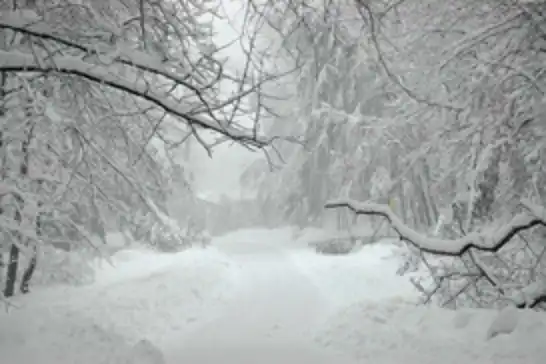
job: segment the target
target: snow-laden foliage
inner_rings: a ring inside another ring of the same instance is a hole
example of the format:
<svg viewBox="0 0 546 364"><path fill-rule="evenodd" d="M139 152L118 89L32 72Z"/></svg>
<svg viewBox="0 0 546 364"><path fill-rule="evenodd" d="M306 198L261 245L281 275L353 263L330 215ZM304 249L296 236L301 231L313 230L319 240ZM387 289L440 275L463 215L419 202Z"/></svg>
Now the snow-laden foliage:
<svg viewBox="0 0 546 364"><path fill-rule="evenodd" d="M139 216L134 224L138 225L133 234L134 239L159 251L166 252L175 252L180 251L193 245L207 246L210 242L210 236L207 231L194 224L189 221L186 225L182 226L179 222L157 210L155 215L149 214Z"/></svg>
<svg viewBox="0 0 546 364"><path fill-rule="evenodd" d="M323 2L287 1L264 4L261 14L268 17L279 35L293 37L284 46L306 60L296 80L298 90L294 101L275 107L291 109L291 117L278 117L276 128L291 128L294 134L305 136L303 148L288 147L282 155L284 162L278 172L266 172L266 167L255 165L247 174L247 181L260 186L262 200L269 210L274 200L277 214L282 212L285 219L302 224L323 219L328 215L320 207L329 199L369 200L390 206L406 227L412 226L428 236L434 235L451 240L470 239L477 234L486 237L504 230L508 242L501 249L485 252L477 248L468 249L450 258L437 258L450 252L439 247L432 260L420 245L410 244L412 261L427 269L427 276L433 278L431 287L416 286L423 290L427 301L434 295L442 305L461 305L496 306L508 301L520 303L529 287L542 287L546 279L544 229L540 223L517 229L515 235L505 228L511 220L528 209L529 204L521 204L522 199L530 199L538 206L546 204L544 163L545 129L542 119L545 83L544 72L546 26L543 3L456 0L448 2L439 0ZM382 216L382 210L362 214L369 216Z"/></svg>
<svg viewBox="0 0 546 364"><path fill-rule="evenodd" d="M42 247L39 253L37 266L33 278L32 284L36 286L75 285L85 285L94 282L95 272L92 263L96 254L90 251L80 251L72 252L54 248L46 245ZM20 262L21 267L26 267L29 262L28 256L23 256Z"/></svg>
<svg viewBox="0 0 546 364"><path fill-rule="evenodd" d="M334 194L341 193L356 198L365 199L388 187L373 166L387 163L388 156L376 150L378 143L383 142L383 147L389 144L381 130L375 130L361 121L361 117L365 117L373 124L382 111L385 82L378 77L377 66L362 48L362 38L354 33L353 24L342 20L345 16L324 10L324 13L295 14L304 17L306 25L296 29L292 34L294 46L299 48L305 60L297 77L296 101L291 101L289 114L277 121L281 126L272 125L272 130L287 125L294 134L302 137L304 146L289 145L281 151L284 162L281 173L263 173L265 166L254 165L245 177L251 182L257 178L260 184L261 197L267 209L271 209L273 205L285 218L302 225L312 222L319 222L324 216L323 204ZM267 175L262 179L252 174ZM370 184L376 174L375 184ZM374 142L367 142L367 136Z"/></svg>
<svg viewBox="0 0 546 364"><path fill-rule="evenodd" d="M25 0L0 0L0 214L1 252L7 256L5 296L13 296L19 251L34 257L36 247L67 244L76 249L98 237L104 241L108 230L134 230L139 216L146 215L165 226L159 212L166 211L170 193L180 179L172 162L173 150L189 139L198 140L209 152L213 145L230 140L260 149L270 143L255 128L249 129L238 124L243 116L258 120L264 109L248 111L248 98L256 99L260 84L275 77L260 73L258 51L248 55L246 71L239 73L226 67L219 48L213 43L212 21L217 11L217 3L207 0L192 3L144 0L83 2L76 0L35 1ZM188 231L162 227L154 236L163 236L166 245L176 245ZM218 133L222 137L209 144L200 135L203 130ZM31 259L33 263L23 275L23 281L31 277L35 261ZM227 94L226 89L236 90Z"/></svg>

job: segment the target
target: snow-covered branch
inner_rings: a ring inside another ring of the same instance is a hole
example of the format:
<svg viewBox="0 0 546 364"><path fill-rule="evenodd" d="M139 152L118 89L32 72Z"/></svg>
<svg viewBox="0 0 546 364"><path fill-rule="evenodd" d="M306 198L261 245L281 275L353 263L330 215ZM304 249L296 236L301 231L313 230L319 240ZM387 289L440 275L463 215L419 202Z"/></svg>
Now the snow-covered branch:
<svg viewBox="0 0 546 364"><path fill-rule="evenodd" d="M101 47L103 50L99 51L98 47L87 46L55 34L53 30L48 26L34 17L27 19L28 17L22 17L16 12L12 12L8 14L0 17L0 28L12 30L16 32L50 41L83 52L87 57L94 56L104 59L108 59L112 62L118 62L124 65L131 66L143 71L153 73L168 78L189 89L196 93L200 93L198 87L194 86L187 80L191 74L183 75L178 75L168 70L161 65L162 59L158 56L153 56L142 51L132 50L128 47L117 45ZM207 83L201 86L209 86Z"/></svg>
<svg viewBox="0 0 546 364"><path fill-rule="evenodd" d="M527 308L525 307L534 308L540 303L546 302L546 286L545 282L541 281L539 282L534 282L525 287L519 292L519 296L516 298L514 300L518 308Z"/></svg>
<svg viewBox="0 0 546 364"><path fill-rule="evenodd" d="M488 260L489 264L478 255L477 251L485 252L483 256L486 260L488 253L497 253L517 236L521 237L521 233L536 226L546 226L545 209L529 201L522 201L526 211L514 216L508 223L492 226L456 239L442 239L426 236L408 226L386 205L367 202L363 203L350 200L334 200L326 203L326 208L347 208L359 215L370 215L381 216L388 220L391 227L399 234L400 239L419 250L421 259L429 269L434 281L434 288L428 292L417 282L413 282L425 296L425 302L429 302L433 295L437 295L446 281L460 279L466 277L466 283L455 292L450 292L446 302L442 302L442 306L454 301L456 297L472 287L476 288L477 284L482 280L492 286L498 297L513 302L517 308L535 308L540 304L546 302L546 286L540 277L535 276L531 283L517 289L511 288L509 284L504 283L497 276L507 274L517 275L517 270L502 273ZM461 267L454 264L452 268L442 265L432 270L423 253L435 255L440 259L444 257L455 257L458 262L464 264L470 260L472 269L466 266L468 272L460 271Z"/></svg>
<svg viewBox="0 0 546 364"><path fill-rule="evenodd" d="M116 89L141 98L158 106L170 114L181 119L190 124L220 133L233 140L247 142L261 148L268 144L268 140L242 128L236 128L228 123L222 123L218 120L210 120L200 116L192 115L180 104L153 90L142 80L131 81L116 74L106 68L69 56L55 58L53 63L38 62L35 57L16 51L0 51L0 71L13 72L55 72L78 76L97 83L107 85Z"/></svg>
<svg viewBox="0 0 546 364"><path fill-rule="evenodd" d="M392 227L399 235L401 239L409 243L424 252L432 254L448 256L460 256L467 252L472 248L482 251L489 252L495 252L499 250L504 246L515 236L519 233L536 226L546 226L546 221L542 217L532 213L523 212L513 217L508 223L492 228L485 229L481 231L472 233L458 239L449 240L425 236L408 226L392 211L388 205L379 204L368 202L363 203L349 200L332 200L326 204L325 208L348 208L358 215L372 215L381 216L387 219Z"/></svg>
<svg viewBox="0 0 546 364"><path fill-rule="evenodd" d="M94 250L96 238L106 244L106 232L122 230L136 236L142 228L148 230L155 224L165 229L164 216L173 190L189 176L173 159L176 147L193 142L192 136L209 152L213 145L200 134L203 129L221 134L221 139L235 141L250 149L260 149L272 144L275 138L265 138L259 127L259 118L267 113L260 105L262 85L282 75L260 69L263 52L246 52L240 64L232 65L226 59L226 45L216 45L212 18L217 17L215 4L200 4L199 8L189 7L177 2L162 2L143 0L131 4L117 1L83 3L70 0L61 3L13 1L13 6L3 6L0 16L0 150L4 156L0 162L0 232L7 236L0 244L0 252L10 251L4 290L6 298L15 294L20 253L29 252L30 261L19 290L26 294L28 282L36 265L36 248L48 245L71 250ZM190 199L193 192L188 190L179 196ZM142 216L148 222L143 227Z"/></svg>

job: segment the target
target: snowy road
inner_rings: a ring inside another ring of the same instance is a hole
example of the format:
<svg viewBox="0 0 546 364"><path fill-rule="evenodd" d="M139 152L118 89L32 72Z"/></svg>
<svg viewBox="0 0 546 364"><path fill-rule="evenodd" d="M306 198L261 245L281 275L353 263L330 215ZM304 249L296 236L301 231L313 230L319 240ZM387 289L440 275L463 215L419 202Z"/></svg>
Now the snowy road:
<svg viewBox="0 0 546 364"><path fill-rule="evenodd" d="M444 310L437 308L416 307L410 303L416 294L406 278L394 275L399 262L392 254L394 246L387 243L367 246L357 253L345 256L322 256L310 251L304 239L294 239L289 229L237 231L213 241L214 247L206 249L195 248L176 254L161 254L138 250L123 251L112 257L116 267L97 268L96 282L88 286L34 289L32 294L15 298L18 308L0 314L0 364L258 364L339 364L373 363L380 364L416 363L475 364L538 364L546 355L543 339L546 334L546 319L543 314L522 311L510 313L509 321L493 310ZM491 338L490 331L495 326L502 327L503 334Z"/></svg>
<svg viewBox="0 0 546 364"><path fill-rule="evenodd" d="M266 240L254 235L254 240L229 240L219 244L219 249L229 254L241 267L243 276L248 278L237 299L227 308L222 317L192 332L188 337L173 345L174 350L168 353L168 362L209 364L294 363L304 364L349 363L353 362L318 347L313 338L318 326L332 309L322 291L305 275L300 271L287 255L287 247L278 241L273 243L270 235Z"/></svg>

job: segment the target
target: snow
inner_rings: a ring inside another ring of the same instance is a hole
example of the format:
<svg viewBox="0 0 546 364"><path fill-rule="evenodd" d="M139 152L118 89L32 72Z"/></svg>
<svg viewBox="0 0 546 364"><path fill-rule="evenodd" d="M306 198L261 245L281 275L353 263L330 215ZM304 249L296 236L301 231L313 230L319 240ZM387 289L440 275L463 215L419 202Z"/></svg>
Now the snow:
<svg viewBox="0 0 546 364"><path fill-rule="evenodd" d="M15 308L0 314L0 348L3 363L83 363L155 364L186 363L304 363L322 364L333 363L351 364L370 362L379 364L412 363L538 363L546 354L543 339L546 332L546 317L528 310L507 309L502 311L476 310L455 311L414 305L416 295L406 278L395 275L398 266L394 246L388 241L362 247L358 252L344 256L318 255L307 245L310 240L334 234L320 229L303 230L295 239L294 228L281 229L256 229L236 231L214 239L210 248L194 248L175 254L162 254L134 248L117 252L111 259L113 265L96 265L96 282L84 287L60 287L38 290L14 300Z"/></svg>
<svg viewBox="0 0 546 364"><path fill-rule="evenodd" d="M311 244L330 240L357 239L363 239L367 240L376 235L374 230L367 226L363 227L353 228L349 230L338 230L334 228L306 228L302 230L294 230L293 237L297 243L304 247L308 247Z"/></svg>
<svg viewBox="0 0 546 364"><path fill-rule="evenodd" d="M493 338L501 334L511 334L517 328L519 320L519 310L514 306L508 306L500 311L497 316L490 325L486 335L488 339Z"/></svg>
<svg viewBox="0 0 546 364"><path fill-rule="evenodd" d="M234 140L244 140L248 142L254 142L258 147L268 144L269 140L244 129L236 128L231 125L220 120L210 120L204 117L188 114L188 110L183 107L175 100L171 100L163 94L152 91L144 80L131 80L119 77L115 70L107 65L97 65L72 56L63 56L55 58L54 63L50 65L42 64L33 56L15 50L9 51L0 50L0 69L32 72L41 71L55 71L80 76L94 82L102 83L135 96L139 97L160 107L168 113L184 120L188 123L225 135ZM175 82L179 81L171 75L166 74L160 67L156 68L141 67L153 74L163 75ZM139 64L138 59L131 59L126 62L135 66Z"/></svg>
<svg viewBox="0 0 546 364"><path fill-rule="evenodd" d="M538 363L546 354L543 337L546 332L546 319L542 314L520 310L516 312L519 322L511 334L495 335L491 338L492 327L497 326L502 330L504 313L482 310L466 310L454 311L437 308L415 307L399 300L387 300L380 303L362 302L351 306L332 317L316 337L317 343L340 352L350 352L362 362L370 360L375 364L416 363L430 364L443 363L472 363L479 364ZM513 325L514 321L511 317L506 327Z"/></svg>
<svg viewBox="0 0 546 364"><path fill-rule="evenodd" d="M546 296L546 282L545 282L539 278L539 281L532 282L527 286L522 288L518 295L518 297L514 297L513 300L516 304L523 306L530 307L535 302L537 298Z"/></svg>
<svg viewBox="0 0 546 364"><path fill-rule="evenodd" d="M17 298L14 303L18 307L0 314L0 341L3 363L30 363L37 362L41 364L68 363L109 363L113 352L120 361L135 350L132 346L142 340L151 340L157 347L176 337L209 320L213 320L232 295L237 295L240 279L237 266L231 263L226 255L213 248L194 248L175 254L164 254L141 250L121 251L111 257L113 267L107 263L97 266L96 281L93 285L82 287L59 287L36 291L30 295Z"/></svg>
<svg viewBox="0 0 546 364"><path fill-rule="evenodd" d="M387 241L383 243L364 246L354 254L334 256L324 255L318 255L309 249L294 250L290 256L292 261L298 268L315 286L319 287L327 293L326 298L335 308L364 300L378 302L398 297L410 300L417 298L417 292L408 280L395 274L401 262L394 256L395 246ZM327 237L335 237L345 235L329 231L322 231L318 229L309 229L300 236L298 246L305 246L309 243Z"/></svg>
<svg viewBox="0 0 546 364"><path fill-rule="evenodd" d="M165 358L163 352L156 346L148 340L144 339L145 340L141 340L132 347L128 354L126 358L126 364L161 364L165 362Z"/></svg>
<svg viewBox="0 0 546 364"><path fill-rule="evenodd" d="M459 239L449 240L431 237L427 237L414 230L405 224L399 217L395 215L390 207L386 205L368 202L362 203L357 201L347 200L332 200L326 204L326 208L331 208L346 207L356 212L363 214L373 214L382 216L388 219L393 227L404 239L413 244L425 252L444 255L458 256L469 249L474 248L485 251L496 251L508 242L513 233L527 227L538 225L546 225L544 218L546 215L535 206L526 206L531 210L531 214L526 212L515 215L510 221L491 228L485 231L471 233Z"/></svg>

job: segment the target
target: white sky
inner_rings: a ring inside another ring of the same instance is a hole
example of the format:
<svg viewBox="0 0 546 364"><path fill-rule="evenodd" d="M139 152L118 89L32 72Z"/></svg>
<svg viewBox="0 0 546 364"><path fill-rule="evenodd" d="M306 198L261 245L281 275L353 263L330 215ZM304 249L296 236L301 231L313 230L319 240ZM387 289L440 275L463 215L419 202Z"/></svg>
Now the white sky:
<svg viewBox="0 0 546 364"><path fill-rule="evenodd" d="M253 153L242 147L235 144L226 143L215 148L212 159L208 157L203 148L197 145L192 149L192 166L196 181L195 188L202 194L217 196L225 194L231 197L240 197L242 192L239 180L241 174L248 165L257 158L264 157L260 152ZM241 9L242 5L240 0L221 0L227 13L227 21L215 21L215 40L220 47L231 42L239 37L239 32L244 14ZM234 69L243 67L245 60L245 56L239 43L235 42L232 46L228 47L222 56L230 57L226 66Z"/></svg>

